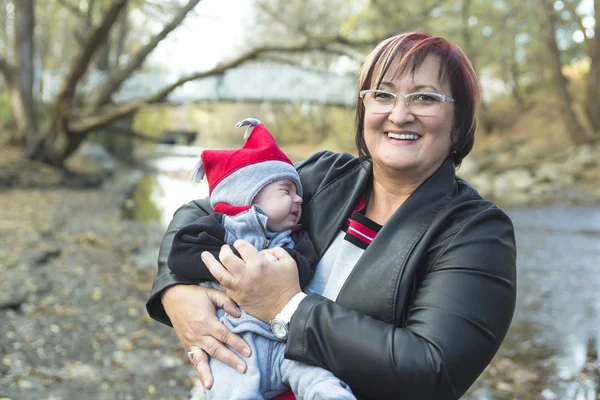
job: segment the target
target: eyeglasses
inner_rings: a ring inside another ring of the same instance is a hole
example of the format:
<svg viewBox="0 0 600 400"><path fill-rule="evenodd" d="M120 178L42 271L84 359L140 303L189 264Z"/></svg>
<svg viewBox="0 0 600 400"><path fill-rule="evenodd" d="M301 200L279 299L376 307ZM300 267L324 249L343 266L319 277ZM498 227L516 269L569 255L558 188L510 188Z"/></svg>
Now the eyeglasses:
<svg viewBox="0 0 600 400"><path fill-rule="evenodd" d="M402 97L407 108L414 116L433 116L438 115L441 110L443 102L454 102L454 99L449 96L433 92L418 92L406 94L397 94L380 90L363 90L358 92L367 112L378 114L388 114L393 110L399 97Z"/></svg>

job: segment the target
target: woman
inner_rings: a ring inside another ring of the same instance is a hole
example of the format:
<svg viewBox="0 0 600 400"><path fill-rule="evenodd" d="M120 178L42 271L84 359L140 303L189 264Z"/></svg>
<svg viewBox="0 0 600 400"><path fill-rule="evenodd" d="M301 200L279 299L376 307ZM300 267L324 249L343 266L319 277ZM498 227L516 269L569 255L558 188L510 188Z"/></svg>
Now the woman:
<svg viewBox="0 0 600 400"><path fill-rule="evenodd" d="M300 294L295 265L281 253L278 262L265 261L244 241L234 244L242 258L235 256L230 248L223 248L217 261L212 256L202 257L212 273L223 286L226 294L187 284L170 273L165 262L174 232L181 226L211 211L205 201L194 201L177 210L161 247L158 273L147 308L153 318L173 326L206 388L213 384L206 357L213 356L243 372L245 368L244 360L224 345L247 355L247 346L240 338L224 329L214 317L216 306L235 314L236 303L261 320L290 319L285 357L326 368L349 385L358 398L457 399L466 391L494 356L510 326L516 298L516 252L513 227L509 218L493 204L482 199L469 184L455 176L455 168L473 148L476 110L481 96L475 74L463 51L446 40L417 32L396 35L380 43L367 58L358 80L356 141L360 157L330 152L319 152L297 166L304 189L304 210L301 222L312 239L321 260L308 297Z"/></svg>

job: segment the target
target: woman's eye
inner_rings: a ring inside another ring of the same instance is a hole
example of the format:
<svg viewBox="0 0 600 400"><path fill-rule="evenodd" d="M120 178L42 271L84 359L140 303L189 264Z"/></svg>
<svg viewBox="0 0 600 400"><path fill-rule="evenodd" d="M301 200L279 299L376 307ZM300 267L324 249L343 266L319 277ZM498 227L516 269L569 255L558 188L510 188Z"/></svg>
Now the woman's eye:
<svg viewBox="0 0 600 400"><path fill-rule="evenodd" d="M412 96L412 101L420 102L425 103L435 103L440 102L440 99L436 96L425 94L416 94Z"/></svg>
<svg viewBox="0 0 600 400"><path fill-rule="evenodd" d="M393 94L384 92L383 93L379 92L375 92L374 95L375 98L381 100L394 100L395 96L394 98Z"/></svg>

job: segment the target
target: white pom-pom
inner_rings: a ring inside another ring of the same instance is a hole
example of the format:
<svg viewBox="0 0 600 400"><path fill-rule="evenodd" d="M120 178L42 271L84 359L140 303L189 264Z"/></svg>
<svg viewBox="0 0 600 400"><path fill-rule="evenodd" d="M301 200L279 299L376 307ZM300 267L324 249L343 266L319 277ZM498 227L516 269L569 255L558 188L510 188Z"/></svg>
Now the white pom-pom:
<svg viewBox="0 0 600 400"><path fill-rule="evenodd" d="M245 130L243 138L245 140L250 136L249 129L259 124L261 124L261 121L257 119L253 118L247 118L237 123L236 126L238 128L245 126L247 126L246 130Z"/></svg>
<svg viewBox="0 0 600 400"><path fill-rule="evenodd" d="M190 179L195 181L196 183L200 183L202 180L204 176L204 171L202 162L201 158L194 166L190 175Z"/></svg>

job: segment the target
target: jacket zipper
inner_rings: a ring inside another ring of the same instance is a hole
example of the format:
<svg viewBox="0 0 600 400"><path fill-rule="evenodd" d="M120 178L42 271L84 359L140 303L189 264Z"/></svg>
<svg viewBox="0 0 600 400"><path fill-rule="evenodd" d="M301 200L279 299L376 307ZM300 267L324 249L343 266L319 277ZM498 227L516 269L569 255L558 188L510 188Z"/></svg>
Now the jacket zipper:
<svg viewBox="0 0 600 400"><path fill-rule="evenodd" d="M267 249L271 242L279 235L286 230L276 232L269 240L267 237L267 233L266 229L261 222L261 221L255 208L253 207L252 209L255 217L260 227L264 237L265 241L263 248L261 250Z"/></svg>
<svg viewBox="0 0 600 400"><path fill-rule="evenodd" d="M265 238L265 243L262 249L261 250L268 248L269 243L270 245L270 241L267 237L267 234L266 229L261 222L257 212L255 208L253 206L252 208L253 212L256 219L260 227L263 234L264 240Z"/></svg>

